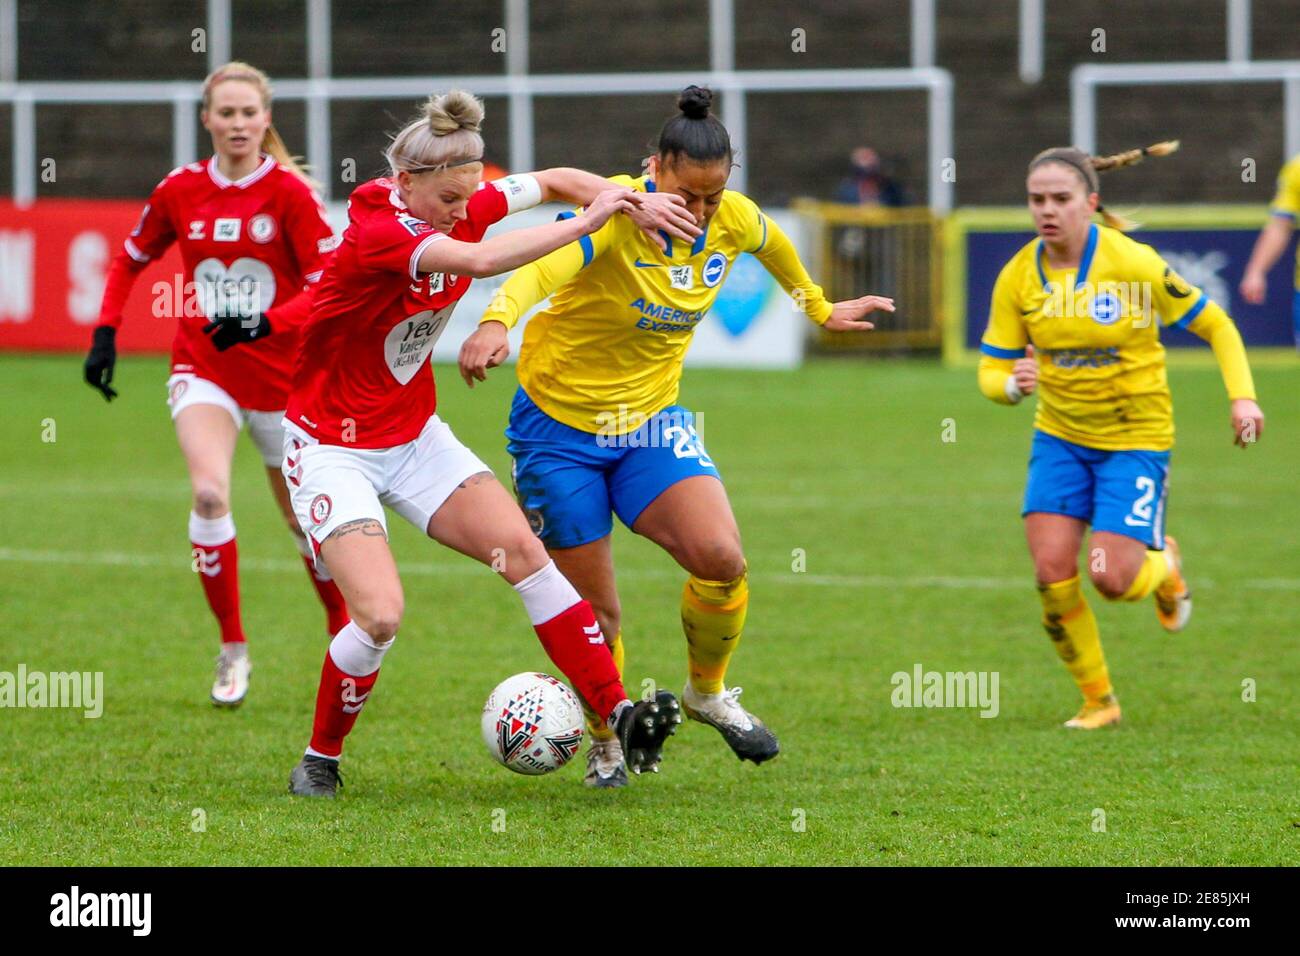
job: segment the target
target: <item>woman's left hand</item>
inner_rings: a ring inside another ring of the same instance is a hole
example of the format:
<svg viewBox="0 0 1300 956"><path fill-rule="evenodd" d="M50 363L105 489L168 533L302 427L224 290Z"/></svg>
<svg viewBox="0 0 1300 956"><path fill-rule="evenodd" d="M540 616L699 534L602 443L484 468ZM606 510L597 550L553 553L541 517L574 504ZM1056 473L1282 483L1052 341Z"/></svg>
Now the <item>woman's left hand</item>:
<svg viewBox="0 0 1300 956"><path fill-rule="evenodd" d="M822 326L831 332L858 331L870 330L874 328L874 323L865 320L865 316L878 310L894 313L895 309L893 298L874 295L867 295L856 299L842 301L834 303L830 318Z"/></svg>
<svg viewBox="0 0 1300 956"><path fill-rule="evenodd" d="M1232 425L1234 434L1234 444L1244 448L1260 439L1264 423L1264 415L1259 405L1252 399L1234 399L1231 404Z"/></svg>

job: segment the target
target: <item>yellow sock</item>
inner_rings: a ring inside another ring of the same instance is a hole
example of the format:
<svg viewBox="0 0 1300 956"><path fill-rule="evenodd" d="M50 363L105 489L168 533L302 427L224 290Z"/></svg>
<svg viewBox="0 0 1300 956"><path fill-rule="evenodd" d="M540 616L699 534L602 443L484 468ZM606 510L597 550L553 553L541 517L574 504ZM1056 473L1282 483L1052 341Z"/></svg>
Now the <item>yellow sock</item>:
<svg viewBox="0 0 1300 956"><path fill-rule="evenodd" d="M1148 550L1143 563L1130 587L1119 599L1125 601L1139 601L1149 596L1163 583L1170 573L1169 561L1165 551Z"/></svg>
<svg viewBox="0 0 1300 956"><path fill-rule="evenodd" d="M1095 701L1113 692L1102 650L1098 626L1094 615L1083 595L1079 575L1070 579L1038 586L1044 610L1043 624L1058 654L1074 678L1087 701Z"/></svg>
<svg viewBox="0 0 1300 956"><path fill-rule="evenodd" d="M579 699L581 703L588 733L594 738L602 741L611 739L615 736L614 732L608 725L605 719L596 714L586 701L579 694ZM613 657L614 663L621 679L624 672L624 648L620 631L609 642L609 648Z"/></svg>
<svg viewBox="0 0 1300 956"><path fill-rule="evenodd" d="M687 638L691 685L697 693L714 694L721 692L729 660L739 642L745 621L748 601L747 568L734 580L722 582L704 580L691 575L684 587L681 608L682 625Z"/></svg>

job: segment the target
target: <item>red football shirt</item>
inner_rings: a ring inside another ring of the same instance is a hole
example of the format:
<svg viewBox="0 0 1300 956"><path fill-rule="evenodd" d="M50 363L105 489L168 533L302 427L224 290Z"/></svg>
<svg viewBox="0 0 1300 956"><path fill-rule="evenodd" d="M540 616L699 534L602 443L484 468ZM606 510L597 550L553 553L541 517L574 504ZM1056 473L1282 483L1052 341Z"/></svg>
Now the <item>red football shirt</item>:
<svg viewBox="0 0 1300 956"><path fill-rule="evenodd" d="M457 303L471 285L470 277L418 271L418 258L431 243L448 237L467 242L479 242L488 227L508 214L507 196L494 183L482 183L467 204L467 216L446 235L409 212L391 179L380 178L357 187L349 201L349 224L314 293L311 317L304 328L286 414L286 424L322 443L372 449L393 447L414 440L436 410L436 388L428 357Z"/></svg>
<svg viewBox="0 0 1300 956"><path fill-rule="evenodd" d="M224 177L212 158L174 169L155 189L112 270L116 273L137 273L175 242L179 243L185 270L183 289L172 284L154 293L154 314L160 318L180 316L172 350L173 372L192 372L221 386L245 409L271 411L285 408L301 322L290 309L281 316L271 313L272 335L219 353L201 329L219 315L264 312L288 302L321 277L324 256L335 243L319 197L303 180L267 155L255 171L237 182ZM116 327L121 322L121 307L130 278L124 286L116 280L108 284L120 294L106 294L100 321Z"/></svg>

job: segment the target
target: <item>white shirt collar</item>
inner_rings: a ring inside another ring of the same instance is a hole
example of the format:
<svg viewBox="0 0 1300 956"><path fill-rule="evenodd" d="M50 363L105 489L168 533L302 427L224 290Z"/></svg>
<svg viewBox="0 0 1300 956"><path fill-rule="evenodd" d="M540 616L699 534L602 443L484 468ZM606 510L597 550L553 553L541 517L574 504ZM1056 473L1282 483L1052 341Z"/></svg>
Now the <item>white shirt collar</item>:
<svg viewBox="0 0 1300 956"><path fill-rule="evenodd" d="M211 179L221 188L232 187L243 189L261 179L277 165L276 159L263 152L263 161L250 173L238 180L231 180L219 171L217 155L212 157L208 164L208 171Z"/></svg>

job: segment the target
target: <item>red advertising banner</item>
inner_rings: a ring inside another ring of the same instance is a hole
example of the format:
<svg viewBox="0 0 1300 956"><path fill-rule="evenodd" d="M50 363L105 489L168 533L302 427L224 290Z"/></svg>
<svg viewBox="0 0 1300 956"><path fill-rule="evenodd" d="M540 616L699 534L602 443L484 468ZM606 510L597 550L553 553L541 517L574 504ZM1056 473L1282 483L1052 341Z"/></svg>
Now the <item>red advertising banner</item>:
<svg viewBox="0 0 1300 956"><path fill-rule="evenodd" d="M117 254L143 211L144 201L120 201L43 199L23 209L0 199L0 350L38 350L83 351L89 348L92 327L97 323L105 280L112 257ZM120 352L168 352L177 322L169 308L162 319L153 315L154 285L162 282L168 291L183 287L181 256L175 247L139 275L124 310L124 322L116 340Z"/></svg>

